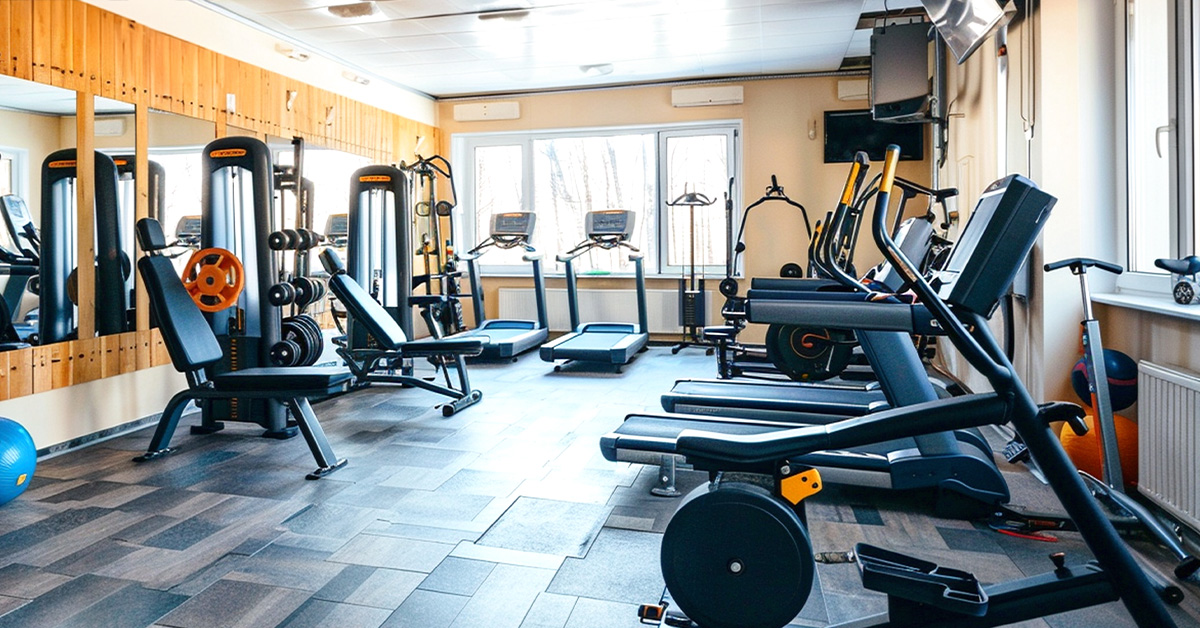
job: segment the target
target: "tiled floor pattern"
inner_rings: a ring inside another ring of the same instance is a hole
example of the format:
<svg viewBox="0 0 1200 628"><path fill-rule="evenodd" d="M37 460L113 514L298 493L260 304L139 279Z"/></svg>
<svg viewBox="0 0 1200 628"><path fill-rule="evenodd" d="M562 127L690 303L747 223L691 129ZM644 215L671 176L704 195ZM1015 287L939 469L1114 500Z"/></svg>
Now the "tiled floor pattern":
<svg viewBox="0 0 1200 628"><path fill-rule="evenodd" d="M303 480L313 460L300 439L283 442L261 439L250 425L234 425L212 436L177 435L179 453L145 465L130 462L150 438L146 430L43 461L30 491L0 510L0 628L58 626L210 628L227 627L599 628L636 626L635 605L656 601L663 587L657 559L661 534L678 500L649 496L656 470L604 461L598 450L597 437L618 425L625 413L658 409L658 397L678 377L709 377L713 360L694 348L676 357L655 346L619 375L573 368L558 374L532 354L514 364L474 365L471 378L485 394L483 402L448 420L431 407L438 398L423 391L380 386L320 403L315 408L338 454L351 460L349 466L318 482ZM810 501L809 522L817 551L846 550L861 540L901 549L993 581L1046 570L1048 551L1067 550L1075 562L1087 558L1077 537L1067 534L1055 545L1001 536L976 523L932 518L925 497L832 487ZM820 565L820 588L795 624L821 626L883 609L882 596L862 592L853 565ZM1027 626L1131 626L1121 606L1110 605L1033 622ZM1045 501L1045 490L1021 470L1009 469L1017 500ZM1200 625L1195 585L1188 584L1189 599L1177 613L1182 625ZM681 488L698 485L704 476L681 472ZM1165 565L1157 550L1141 542L1137 546Z"/></svg>

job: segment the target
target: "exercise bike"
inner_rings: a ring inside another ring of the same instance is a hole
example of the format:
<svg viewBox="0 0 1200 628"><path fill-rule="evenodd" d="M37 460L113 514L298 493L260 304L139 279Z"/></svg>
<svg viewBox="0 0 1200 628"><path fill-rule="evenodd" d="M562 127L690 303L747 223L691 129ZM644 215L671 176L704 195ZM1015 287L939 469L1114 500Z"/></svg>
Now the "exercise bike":
<svg viewBox="0 0 1200 628"><path fill-rule="evenodd" d="M1049 426L1063 420L1079 434L1087 431L1081 407L1066 403L1036 404L987 327L986 317L1006 290L1046 222L1056 200L1017 174L993 183L984 193L944 271L930 283L898 247L884 226L900 148L888 146L872 232L886 258L900 271L920 302L911 304L898 301L840 304L797 315L797 323L821 324L821 315L861 328L943 333L995 391L928 402L829 424L768 433L733 435L685 430L673 445L695 468L710 471L712 482L697 488L683 502L663 534L661 564L669 595L663 600L678 606L689 623L666 623L707 628L781 627L793 620L804 606L811 591L816 564L804 517L804 500L822 489L819 472L791 461L809 453L934 432L1011 423L1037 461L1096 560L1071 566L1062 553L1052 555L1050 572L1002 583L983 586L972 574L860 542L849 557L857 563L864 587L888 595L888 611L845 623L841 627L979 627L1003 625L1121 600L1137 626L1162 628L1176 625L1152 584L1093 498ZM664 620L668 607L663 604L642 608L643 621Z"/></svg>

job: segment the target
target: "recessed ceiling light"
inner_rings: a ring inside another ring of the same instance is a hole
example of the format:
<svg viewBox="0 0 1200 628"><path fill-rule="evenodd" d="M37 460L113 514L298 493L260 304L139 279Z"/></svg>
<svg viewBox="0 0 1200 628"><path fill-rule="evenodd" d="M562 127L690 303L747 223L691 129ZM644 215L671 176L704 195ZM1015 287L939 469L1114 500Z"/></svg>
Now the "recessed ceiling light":
<svg viewBox="0 0 1200 628"><path fill-rule="evenodd" d="M615 67L610 63L605 63L603 64L583 65L579 66L580 71L586 76L591 77L596 77L611 74Z"/></svg>
<svg viewBox="0 0 1200 628"><path fill-rule="evenodd" d="M344 70L342 73L342 77L350 81L363 85L367 85L370 83L370 79L349 70Z"/></svg>
<svg viewBox="0 0 1200 628"><path fill-rule="evenodd" d="M495 10L484 11L477 14L477 18L484 21L495 20L517 21L523 19L529 15L530 11L526 9L499 9Z"/></svg>
<svg viewBox="0 0 1200 628"><path fill-rule="evenodd" d="M376 12L375 1L364 1L347 4L330 6L327 10L336 17L348 19L366 17L372 15Z"/></svg>
<svg viewBox="0 0 1200 628"><path fill-rule="evenodd" d="M277 43L275 46L275 51L280 54L297 61L303 62L308 60L310 56L307 52L293 48L284 44Z"/></svg>

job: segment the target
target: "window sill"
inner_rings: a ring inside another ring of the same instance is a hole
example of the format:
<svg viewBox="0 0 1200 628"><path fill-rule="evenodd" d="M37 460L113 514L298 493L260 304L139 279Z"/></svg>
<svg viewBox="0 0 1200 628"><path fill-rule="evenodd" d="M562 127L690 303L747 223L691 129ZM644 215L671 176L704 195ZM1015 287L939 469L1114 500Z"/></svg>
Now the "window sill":
<svg viewBox="0 0 1200 628"><path fill-rule="evenodd" d="M1092 294L1093 301L1098 303L1195 321L1200 321L1200 305L1181 305L1177 303L1167 294L1152 294L1139 291L1123 291L1115 293Z"/></svg>

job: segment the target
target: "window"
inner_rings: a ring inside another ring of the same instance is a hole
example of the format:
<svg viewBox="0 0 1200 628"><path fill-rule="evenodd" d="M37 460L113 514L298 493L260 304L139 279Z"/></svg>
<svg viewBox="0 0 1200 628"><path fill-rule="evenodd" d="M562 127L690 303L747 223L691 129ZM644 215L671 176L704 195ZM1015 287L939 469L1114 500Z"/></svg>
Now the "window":
<svg viewBox="0 0 1200 628"><path fill-rule="evenodd" d="M543 255L548 272L562 272L563 268L554 258L584 240L584 219L588 210L629 209L637 215L632 244L642 252L648 273L676 273L691 262L694 242L696 267L723 273L726 245L724 199L732 179L737 177L736 141L740 123L730 122L657 128L634 127L579 131L463 135L454 137L455 172L465 211L461 246L467 249L487 236L492 214L507 211L533 211L537 215L533 244ZM595 250L576 260L578 272L633 273L627 252ZM490 272L528 272L519 250L489 252L480 262ZM715 202L711 206L693 209L666 205L685 192L698 192Z"/></svg>
<svg viewBox="0 0 1200 628"><path fill-rule="evenodd" d="M1200 144L1193 135L1196 128L1195 91L1200 85L1195 76L1196 30L1190 2L1184 0L1125 0L1126 176L1127 215L1125 244L1127 269L1137 272L1162 273L1153 266L1156 258L1176 258L1197 253L1197 246L1200 241L1200 221L1193 219L1197 176L1195 150Z"/></svg>
<svg viewBox="0 0 1200 628"><path fill-rule="evenodd" d="M12 157L8 155L0 154L0 196L14 193L13 168L13 161Z"/></svg>

